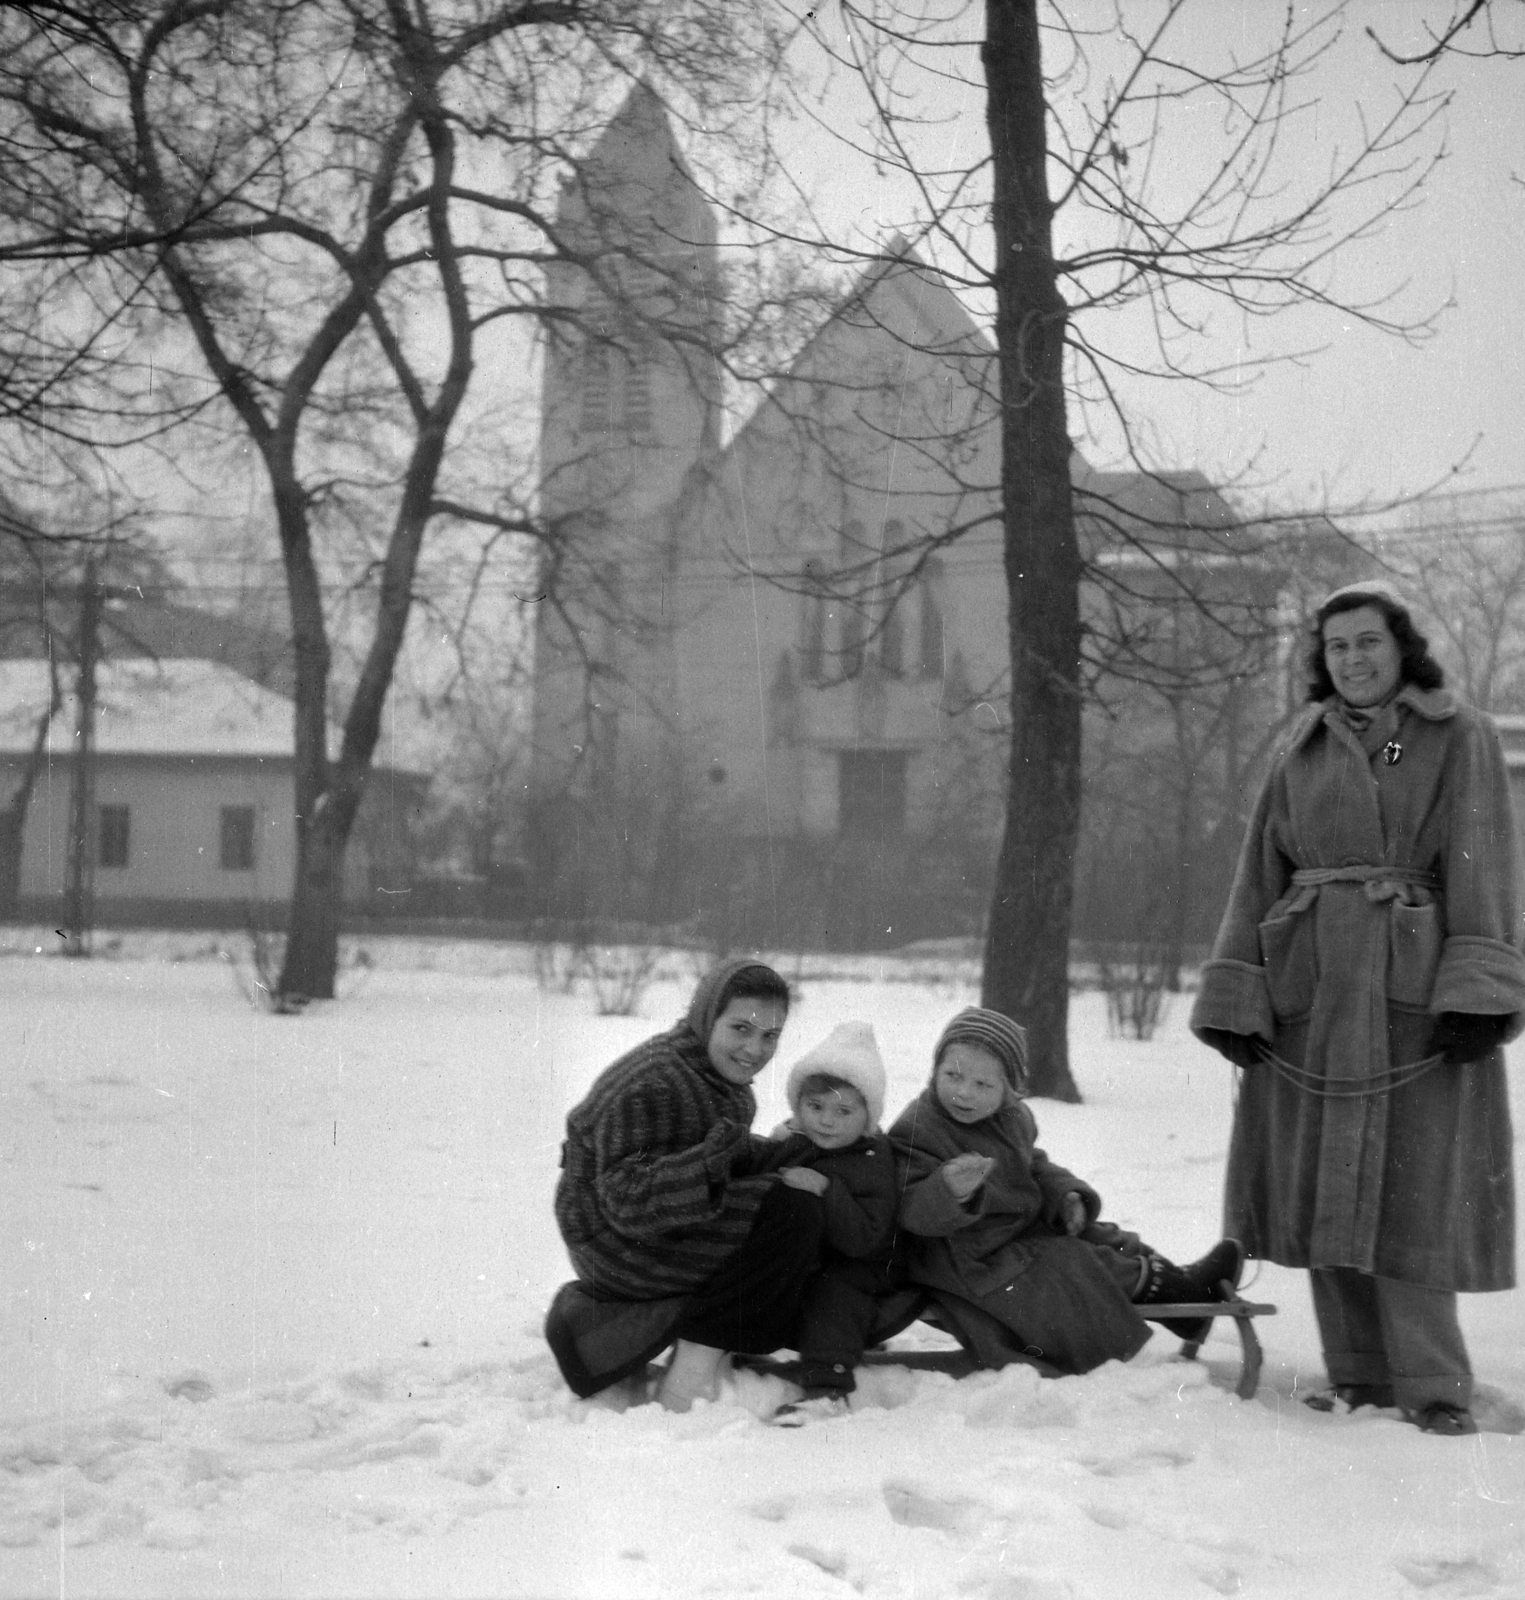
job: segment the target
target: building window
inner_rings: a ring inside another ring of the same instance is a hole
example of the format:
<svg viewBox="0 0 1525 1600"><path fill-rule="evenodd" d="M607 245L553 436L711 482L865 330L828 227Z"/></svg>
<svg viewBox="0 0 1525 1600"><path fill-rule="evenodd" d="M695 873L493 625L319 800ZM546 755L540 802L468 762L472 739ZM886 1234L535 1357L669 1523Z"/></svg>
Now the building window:
<svg viewBox="0 0 1525 1600"><path fill-rule="evenodd" d="M938 677L943 673L945 648L943 604L944 575L942 562L934 556L924 564L919 584L920 594L919 666L922 677Z"/></svg>
<svg viewBox="0 0 1525 1600"><path fill-rule="evenodd" d="M651 366L645 341L633 340L624 357L624 420L626 432L632 440L649 441L653 434L653 422L651 388Z"/></svg>
<svg viewBox="0 0 1525 1600"><path fill-rule="evenodd" d="M222 806L220 816L220 865L224 871L251 871L255 865L255 810L251 805Z"/></svg>
<svg viewBox="0 0 1525 1600"><path fill-rule="evenodd" d="M583 364L580 429L584 434L601 435L611 426L611 346L590 334L583 353Z"/></svg>
<svg viewBox="0 0 1525 1600"><path fill-rule="evenodd" d="M841 619L840 658L841 677L848 679L856 678L863 669L865 650L864 639L866 630L861 597L871 584L873 573L864 565L866 550L863 527L860 522L849 522L841 531L839 550L839 566L849 593L839 606Z"/></svg>
<svg viewBox="0 0 1525 1600"><path fill-rule="evenodd" d="M129 865L129 806L117 804L106 804L98 807L98 865L103 868L124 869Z"/></svg>
<svg viewBox="0 0 1525 1600"><path fill-rule="evenodd" d="M803 609L801 636L801 677L806 683L817 684L823 681L826 673L827 623L827 607L826 588L820 559L813 557L805 561Z"/></svg>
<svg viewBox="0 0 1525 1600"><path fill-rule="evenodd" d="M879 654L881 666L888 676L899 677L904 670L904 629L903 606L898 603L900 597L892 584L887 601L887 609L882 619L879 638ZM899 549L904 535L903 524L893 520L886 523L884 533L885 553L890 560Z"/></svg>
<svg viewBox="0 0 1525 1600"><path fill-rule="evenodd" d="M882 840L900 836L904 831L906 814L906 755L905 751L858 750L839 752L839 830L843 836L857 839Z"/></svg>

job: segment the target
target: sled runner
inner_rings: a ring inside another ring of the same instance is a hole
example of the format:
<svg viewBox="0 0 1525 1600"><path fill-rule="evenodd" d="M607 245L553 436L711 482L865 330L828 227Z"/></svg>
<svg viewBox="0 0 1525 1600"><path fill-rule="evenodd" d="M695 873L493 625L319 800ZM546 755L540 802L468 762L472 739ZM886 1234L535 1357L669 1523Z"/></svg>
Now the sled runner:
<svg viewBox="0 0 1525 1600"><path fill-rule="evenodd" d="M1241 1346L1241 1369L1235 1392L1242 1398L1249 1399L1256 1393L1263 1358L1262 1350L1251 1320L1257 1316L1275 1314L1277 1309L1274 1304L1245 1301L1225 1281L1221 1286L1226 1298L1220 1301L1152 1305L1139 1308L1150 1321L1206 1319L1228 1316L1234 1319ZM1182 1342L1181 1353L1184 1359L1196 1359L1201 1340L1187 1340Z"/></svg>
<svg viewBox="0 0 1525 1600"><path fill-rule="evenodd" d="M1003 1348L995 1359L981 1347L1000 1335L1000 1330L976 1308L948 1297L941 1299L912 1288L884 1301L881 1317L871 1336L876 1347L920 1320L958 1340L959 1351L917 1353L870 1350L864 1362L934 1367L961 1376L982 1366L997 1366L1020 1360L1049 1375L1058 1375L1041 1360ZM1219 1285L1224 1298L1218 1301L1164 1303L1138 1307L1142 1315L1153 1322L1202 1321L1224 1316L1233 1317L1241 1348L1241 1368L1235 1391L1244 1400L1252 1397L1257 1389L1264 1355L1252 1323L1255 1317L1276 1314L1275 1304L1245 1301L1227 1281ZM1180 1347L1184 1359L1196 1359L1202 1339L1185 1339Z"/></svg>

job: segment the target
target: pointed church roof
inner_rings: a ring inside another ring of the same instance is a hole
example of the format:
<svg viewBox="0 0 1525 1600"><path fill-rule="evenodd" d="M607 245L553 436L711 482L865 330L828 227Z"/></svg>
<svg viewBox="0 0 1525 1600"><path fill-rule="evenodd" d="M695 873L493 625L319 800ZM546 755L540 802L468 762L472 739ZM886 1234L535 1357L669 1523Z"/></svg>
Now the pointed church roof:
<svg viewBox="0 0 1525 1600"><path fill-rule="evenodd" d="M727 453L741 445L771 407L779 403L775 397L792 382L822 381L811 370L821 355L824 342L839 328L864 325L861 321L893 328L887 296L899 297L903 308L926 325L925 347L952 355L994 357L995 345L977 325L937 269L923 260L903 234L897 232L885 243L883 256L868 263L793 357L787 369L770 385L769 391L735 431L726 447Z"/></svg>
<svg viewBox="0 0 1525 1600"><path fill-rule="evenodd" d="M715 220L677 141L666 105L644 77L633 84L619 109L563 182L557 221L573 230L597 218L612 238L622 229L640 246L666 239L682 244L713 247L716 239Z"/></svg>

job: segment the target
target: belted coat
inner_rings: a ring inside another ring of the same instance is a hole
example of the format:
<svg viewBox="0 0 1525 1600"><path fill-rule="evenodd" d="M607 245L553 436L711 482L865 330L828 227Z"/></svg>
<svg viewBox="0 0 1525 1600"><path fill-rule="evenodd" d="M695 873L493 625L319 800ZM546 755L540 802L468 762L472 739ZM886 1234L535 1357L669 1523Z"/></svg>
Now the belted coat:
<svg viewBox="0 0 1525 1600"><path fill-rule="evenodd" d="M1308 709L1274 763L1250 820L1225 914L1193 1008L1191 1027L1254 1036L1270 1054L1241 1075L1226 1175L1225 1228L1254 1254L1291 1267L1343 1267L1444 1290L1504 1290L1514 1284L1513 1146L1501 1048L1463 1066L1438 1062L1428 1049L1436 1016L1446 1012L1509 1015L1511 1038L1525 1022L1525 960L1522 956L1517 842L1502 751L1492 722L1445 691L1407 686L1358 733L1332 700Z"/></svg>

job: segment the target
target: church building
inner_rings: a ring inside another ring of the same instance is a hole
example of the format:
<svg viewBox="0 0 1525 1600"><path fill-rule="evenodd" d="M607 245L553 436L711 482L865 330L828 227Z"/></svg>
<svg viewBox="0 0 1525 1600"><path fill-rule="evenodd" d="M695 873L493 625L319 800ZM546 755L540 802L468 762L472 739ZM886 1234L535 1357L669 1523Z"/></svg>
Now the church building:
<svg viewBox="0 0 1525 1600"><path fill-rule="evenodd" d="M541 912L559 920L683 924L718 945L878 947L979 930L1001 818L1009 734L1007 613L998 502L999 448L994 349L935 271L893 245L813 331L746 421L722 438L723 290L714 216L692 179L660 101L638 86L564 189L558 226L594 264L554 268L552 301L574 313L548 347L543 378L541 511L554 536L537 623L530 854ZM1184 520L1222 529L1233 514L1204 480L1186 474L1174 499ZM1095 479L1111 506L1126 505L1131 479Z"/></svg>

